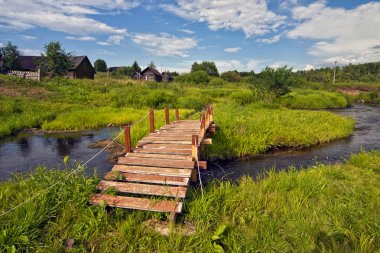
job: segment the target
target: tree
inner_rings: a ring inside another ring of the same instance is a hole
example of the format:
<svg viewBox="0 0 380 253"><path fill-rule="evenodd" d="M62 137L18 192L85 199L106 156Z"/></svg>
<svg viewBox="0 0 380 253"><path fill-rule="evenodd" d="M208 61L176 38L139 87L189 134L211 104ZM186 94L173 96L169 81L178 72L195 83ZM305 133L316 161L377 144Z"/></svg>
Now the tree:
<svg viewBox="0 0 380 253"><path fill-rule="evenodd" d="M267 67L253 79L253 83L255 91L264 99L267 99L270 103L276 97L284 95L290 91L289 87L299 81L293 77L292 72L292 68L289 69L285 66L280 68L276 69L269 67Z"/></svg>
<svg viewBox="0 0 380 253"><path fill-rule="evenodd" d="M114 75L123 75L130 76L135 72L133 68L130 66L124 66L119 68L115 71L111 73Z"/></svg>
<svg viewBox="0 0 380 253"><path fill-rule="evenodd" d="M46 66L48 74L52 77L59 77L63 76L67 73L71 66L71 64L70 60L71 54L66 52L65 51L61 46L60 42L50 42L50 43L44 46L45 52L43 55L44 61L46 62Z"/></svg>
<svg viewBox="0 0 380 253"><path fill-rule="evenodd" d="M137 62L138 61L134 61L132 65L132 67L134 71L135 72L136 72L140 73L141 71L141 69Z"/></svg>
<svg viewBox="0 0 380 253"><path fill-rule="evenodd" d="M203 62L199 64L196 62L195 61L192 65L191 72L193 72L201 70L205 71L208 75L212 76L219 77L219 74L216 66L214 62L203 61Z"/></svg>
<svg viewBox="0 0 380 253"><path fill-rule="evenodd" d="M156 67L153 61L151 61L151 63L147 66L155 69L156 69Z"/></svg>
<svg viewBox="0 0 380 253"><path fill-rule="evenodd" d="M232 82L239 82L241 79L241 75L240 77L239 71L238 73L235 69L234 71L228 71L221 74L221 78L222 78L227 81Z"/></svg>
<svg viewBox="0 0 380 253"><path fill-rule="evenodd" d="M106 72L107 70L107 66L106 62L102 59L97 59L94 63L94 67L97 72Z"/></svg>
<svg viewBox="0 0 380 253"><path fill-rule="evenodd" d="M7 44L1 47L0 48L0 58L1 56L3 60L3 64L4 65L0 66L0 72L3 73L8 72L6 71L17 69L18 65L18 58L20 55L20 53L17 46L12 44L13 43L9 42Z"/></svg>

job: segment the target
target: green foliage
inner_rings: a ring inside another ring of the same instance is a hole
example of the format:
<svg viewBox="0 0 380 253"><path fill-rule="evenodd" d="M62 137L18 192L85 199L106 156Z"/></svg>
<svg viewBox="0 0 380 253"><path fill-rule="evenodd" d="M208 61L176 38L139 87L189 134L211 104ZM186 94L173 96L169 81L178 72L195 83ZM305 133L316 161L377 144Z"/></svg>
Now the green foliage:
<svg viewBox="0 0 380 253"><path fill-rule="evenodd" d="M224 79L217 77L215 77L211 79L209 83L209 85L214 86L221 86L226 84L227 83Z"/></svg>
<svg viewBox="0 0 380 253"><path fill-rule="evenodd" d="M133 71L136 72L140 73L141 71L141 69L137 62L138 61L134 61L131 67L132 67Z"/></svg>
<svg viewBox="0 0 380 253"><path fill-rule="evenodd" d="M3 61L3 65L0 68L0 73L4 73L10 70L14 70L18 68L18 58L20 54L20 53L17 46L8 41L6 45L0 47L0 59L1 57Z"/></svg>
<svg viewBox="0 0 380 253"><path fill-rule="evenodd" d="M243 178L234 184L229 181L209 183L205 188L203 198L199 188L190 190L183 213L176 228L181 231L181 222L192 223L196 228L195 234L186 236L179 232L172 233L168 236L162 236L144 226L143 221L152 218L155 214L144 211L127 211L120 209L107 210L102 206L89 206L88 201L99 180L96 176L86 178L81 168L77 174L67 177L72 170L50 170L40 167L27 177L16 175L12 180L0 183L0 214L18 205L58 181L62 182L49 191L0 218L0 251L9 252L192 252L361 252L376 252L380 246L380 208L380 152L362 153L351 157L347 163L334 165L319 165L300 170L292 168L279 172L271 171L260 179ZM74 248L70 250L64 248L64 241L70 238L75 240Z"/></svg>
<svg viewBox="0 0 380 253"><path fill-rule="evenodd" d="M130 77L135 71L134 71L133 67L129 66L123 66L112 72L111 71L111 75L121 76L122 75Z"/></svg>
<svg viewBox="0 0 380 253"><path fill-rule="evenodd" d="M342 67L336 67L336 82L380 82L380 62L370 62L372 63L356 64L350 64L346 66ZM333 74L333 68L325 67L327 68L322 68L313 70L305 71L298 71L297 73L304 78L309 81L316 82L320 82L331 83Z"/></svg>
<svg viewBox="0 0 380 253"><path fill-rule="evenodd" d="M310 90L302 90L298 89L280 98L280 103L289 108L300 109L319 109L338 108L342 108L346 107L350 105L345 96L339 93L328 92L324 91Z"/></svg>
<svg viewBox="0 0 380 253"><path fill-rule="evenodd" d="M218 77L219 75L217 68L214 62L203 61L203 62L199 64L196 62L193 63L191 68L191 72L204 71L209 75L211 76Z"/></svg>
<svg viewBox="0 0 380 253"><path fill-rule="evenodd" d="M289 69L285 66L280 68L276 69L268 67L265 68L261 73L257 74L253 80L253 88L259 95L261 97L271 102L275 98L284 95L290 91L290 86L295 85L299 85L299 80L295 79L292 74L292 68Z"/></svg>
<svg viewBox="0 0 380 253"><path fill-rule="evenodd" d="M65 50L61 48L61 43L57 41L58 42L49 42L51 43L45 45L44 48L44 54L43 58L44 64L42 65L46 66L46 70L48 74L52 77L61 77L65 75L68 71L70 68L72 63L70 61L70 53L65 52Z"/></svg>
<svg viewBox="0 0 380 253"><path fill-rule="evenodd" d="M222 73L220 77L225 80L229 82L237 82L241 81L241 77L238 71L234 70L235 71L229 71Z"/></svg>
<svg viewBox="0 0 380 253"><path fill-rule="evenodd" d="M241 105L244 105L249 104L255 101L255 96L252 91L248 90L240 90L242 91L238 91L231 93L230 97L237 103Z"/></svg>
<svg viewBox="0 0 380 253"><path fill-rule="evenodd" d="M107 66L106 62L102 59L97 59L94 63L94 65L95 71L100 72L107 72Z"/></svg>
<svg viewBox="0 0 380 253"><path fill-rule="evenodd" d="M231 158L262 153L275 148L300 148L309 147L316 144L328 142L340 138L346 137L352 134L356 122L352 119L337 115L330 112L322 111L291 110L285 109L274 109L266 108L259 104L255 103L244 106L238 106L233 103L219 103L214 110L214 119L218 126L218 130L213 137L213 144L206 147L206 156L209 158Z"/></svg>

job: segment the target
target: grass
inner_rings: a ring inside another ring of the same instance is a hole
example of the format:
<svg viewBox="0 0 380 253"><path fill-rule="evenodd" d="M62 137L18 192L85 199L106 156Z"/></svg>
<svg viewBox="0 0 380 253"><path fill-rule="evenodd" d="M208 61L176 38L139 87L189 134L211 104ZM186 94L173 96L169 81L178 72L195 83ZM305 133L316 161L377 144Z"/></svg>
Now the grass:
<svg viewBox="0 0 380 253"><path fill-rule="evenodd" d="M252 104L245 106L238 106L233 103L223 103L215 107L215 112L214 119L217 124L218 128L213 138L213 145L207 146L206 152L207 158L233 158L248 155L252 155L264 152L270 149L285 148L302 148L330 141L348 136L352 134L355 123L353 119L337 115L330 112L322 111L314 111L264 108L260 105L256 104Z"/></svg>
<svg viewBox="0 0 380 253"><path fill-rule="evenodd" d="M340 108L344 108L350 105L350 101L348 101L344 95L340 93L330 92L319 90L303 90L297 89L280 99L280 103L289 108L296 109L323 109Z"/></svg>
<svg viewBox="0 0 380 253"><path fill-rule="evenodd" d="M86 178L81 173L65 179L70 170L64 171L55 171L39 168L27 178L17 176L12 180L0 183L0 210L3 212L27 199L58 180L63 180L62 184L31 202L0 218L0 251L47 252L64 252L64 240L71 238L76 239L72 252L254 252L375 252L380 248L380 152L366 152L353 155L345 164L325 165L318 165L300 171L292 169L278 173L271 171L261 179L254 181L249 178L242 178L238 183L224 182L212 182L207 185L203 199L199 190L194 188L186 202L184 213L179 220L191 222L196 228L196 235L186 236L175 233L165 237L143 227L142 221L158 215L140 211L127 211L120 209L112 209L108 213L104 207L87 205L88 199L99 179L95 176Z"/></svg>

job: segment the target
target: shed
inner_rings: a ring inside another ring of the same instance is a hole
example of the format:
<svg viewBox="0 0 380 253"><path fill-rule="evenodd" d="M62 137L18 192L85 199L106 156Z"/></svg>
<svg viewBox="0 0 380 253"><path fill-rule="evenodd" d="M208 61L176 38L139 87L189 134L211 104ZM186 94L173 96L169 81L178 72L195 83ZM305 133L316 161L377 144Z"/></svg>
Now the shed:
<svg viewBox="0 0 380 253"><path fill-rule="evenodd" d="M146 67L141 73L141 80L149 81L153 81L160 82L162 81L162 77L163 77L157 69L150 67Z"/></svg>

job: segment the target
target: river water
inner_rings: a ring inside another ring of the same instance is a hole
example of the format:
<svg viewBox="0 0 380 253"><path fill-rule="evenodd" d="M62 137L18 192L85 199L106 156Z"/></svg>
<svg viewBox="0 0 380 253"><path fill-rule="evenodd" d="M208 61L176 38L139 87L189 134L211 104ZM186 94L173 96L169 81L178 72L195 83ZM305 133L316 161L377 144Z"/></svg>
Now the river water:
<svg viewBox="0 0 380 253"><path fill-rule="evenodd" d="M361 148L366 151L375 150L380 150L380 107L375 107L363 105L355 105L349 108L334 110L330 110L338 114L353 117L356 121L355 131L352 136L324 144L305 149L297 150L280 151L259 155L247 160L238 160L220 163L210 163L209 170L205 174L208 179L213 178L223 179L223 178L235 180L244 175L250 176L254 178L264 173L269 170L273 169L277 171L285 169L291 166L299 168L315 165L319 163L327 164L345 161L351 154L360 152ZM222 166L221 168L215 164Z"/></svg>
<svg viewBox="0 0 380 253"><path fill-rule="evenodd" d="M362 149L367 151L376 149L380 150L380 108L363 105L355 105L351 108L334 110L335 113L355 118L357 122L353 136L343 139L306 149L274 152L256 156L248 160L238 160L226 162L209 163L209 168L203 175L208 179L214 178L235 180L244 175L255 177L272 168L279 170L293 165L299 168L320 163L330 163L343 161L353 153L357 153ZM39 165L45 165L50 168L61 169L67 167L62 161L67 154L70 158L67 166L72 166L79 162L86 161L101 149L90 149L89 145L99 140L109 138L119 130L119 128L103 128L105 129L56 134L45 134L21 133L16 136L0 140L0 180L7 179L14 172L27 172ZM100 176L111 169L113 165L109 160L109 152L103 152L88 164L87 174L96 170ZM220 165L223 169L216 165Z"/></svg>

